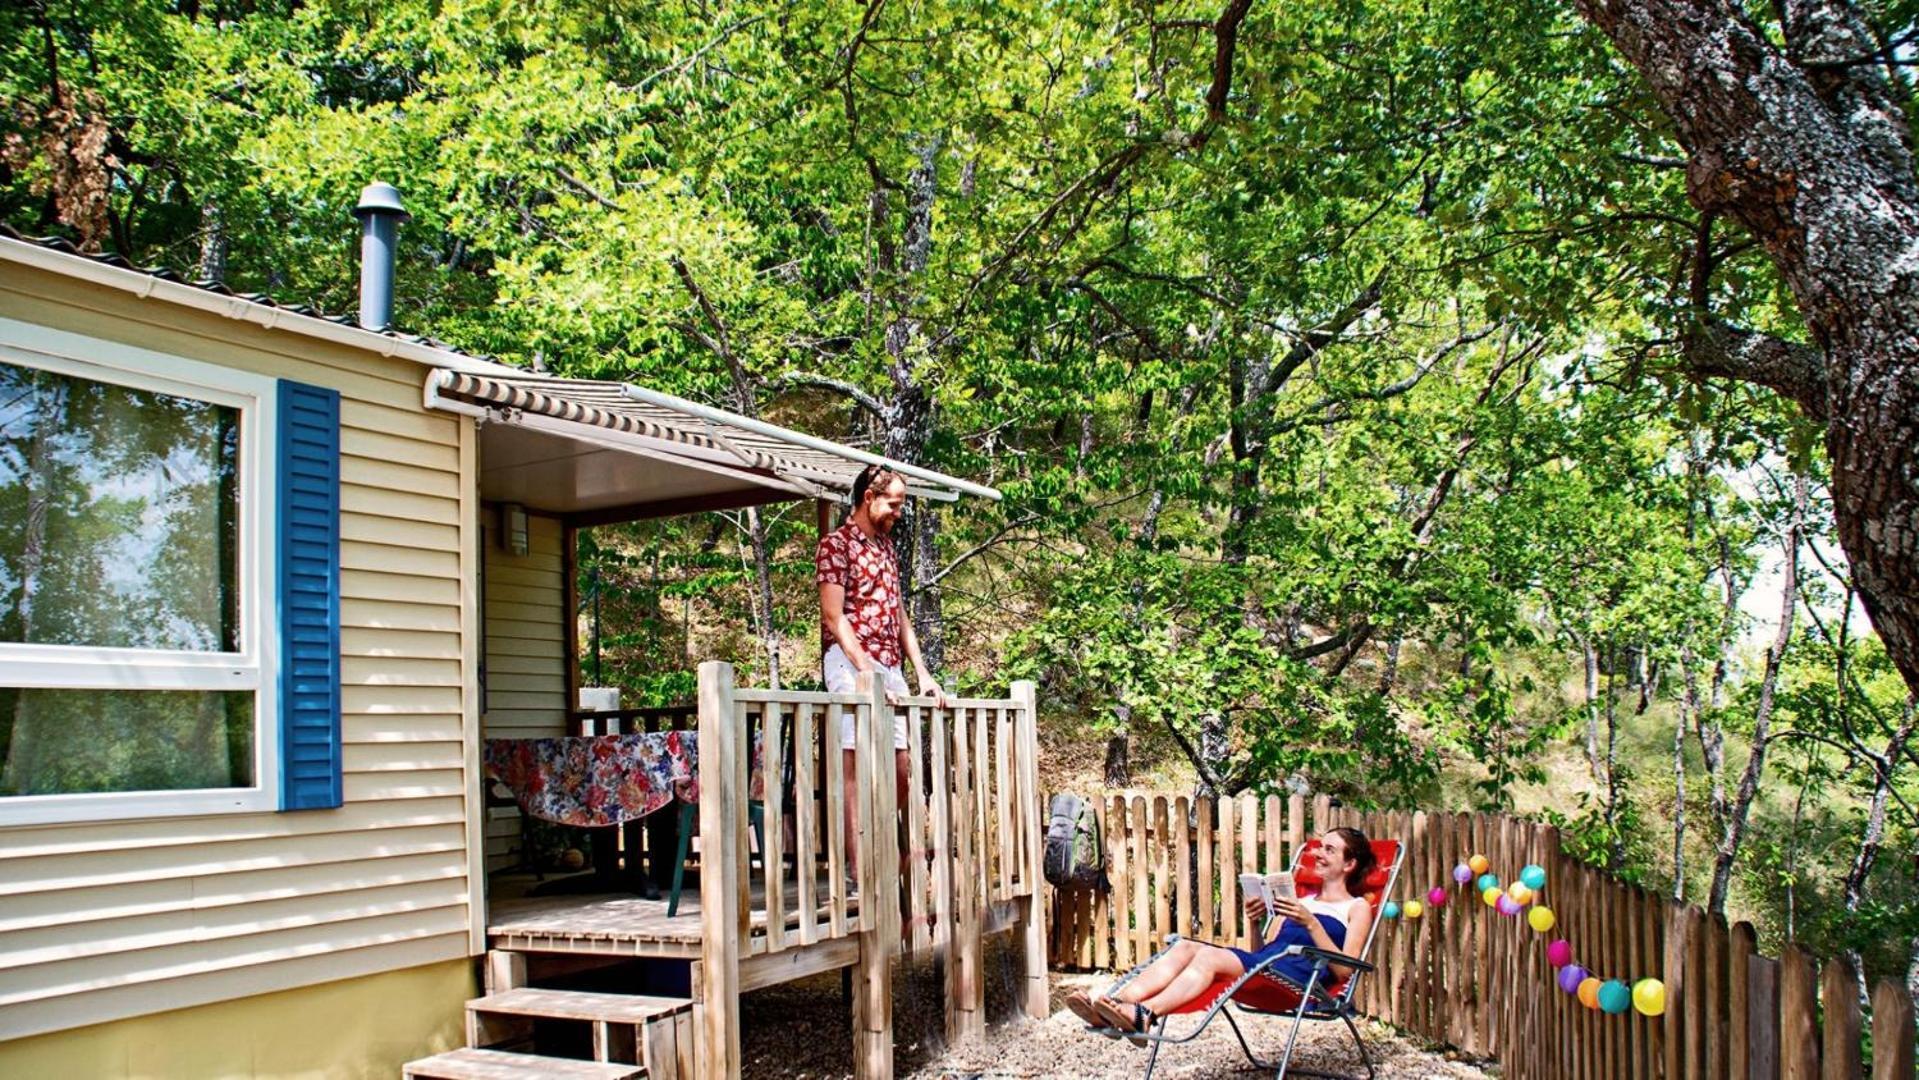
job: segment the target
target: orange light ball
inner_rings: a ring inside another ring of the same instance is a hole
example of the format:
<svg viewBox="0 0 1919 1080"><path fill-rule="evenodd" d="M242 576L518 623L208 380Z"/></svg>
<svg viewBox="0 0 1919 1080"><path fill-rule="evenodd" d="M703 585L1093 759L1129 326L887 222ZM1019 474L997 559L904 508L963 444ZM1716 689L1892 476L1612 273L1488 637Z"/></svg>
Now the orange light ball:
<svg viewBox="0 0 1919 1080"><path fill-rule="evenodd" d="M1596 1010L1599 1006L1598 994L1603 982L1595 977L1589 977L1580 983L1577 992L1578 1000L1588 1008Z"/></svg>

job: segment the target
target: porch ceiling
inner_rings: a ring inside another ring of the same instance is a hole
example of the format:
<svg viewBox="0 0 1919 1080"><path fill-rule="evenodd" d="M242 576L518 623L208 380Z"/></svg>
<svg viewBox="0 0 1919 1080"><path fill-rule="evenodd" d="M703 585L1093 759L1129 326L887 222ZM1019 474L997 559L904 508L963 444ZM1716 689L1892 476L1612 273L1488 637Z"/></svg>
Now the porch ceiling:
<svg viewBox="0 0 1919 1080"><path fill-rule="evenodd" d="M480 428L480 491L482 500L517 503L536 511L592 523L761 504L807 497L807 493L780 482L777 477L715 467L664 452L633 448L517 424L485 423Z"/></svg>
<svg viewBox="0 0 1919 1080"><path fill-rule="evenodd" d="M424 391L427 407L480 418L481 496L591 523L621 520L802 498L842 499L864 466L881 463L905 477L913 495L951 501L963 493L998 499L994 489L660 393L618 383L524 375L504 376L443 369L429 373Z"/></svg>

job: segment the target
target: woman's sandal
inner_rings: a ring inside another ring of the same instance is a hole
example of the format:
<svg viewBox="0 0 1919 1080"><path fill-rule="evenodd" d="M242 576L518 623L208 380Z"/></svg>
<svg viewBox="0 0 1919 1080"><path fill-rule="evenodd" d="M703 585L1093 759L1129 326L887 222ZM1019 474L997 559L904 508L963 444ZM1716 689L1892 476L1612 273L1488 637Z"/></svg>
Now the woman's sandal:
<svg viewBox="0 0 1919 1080"><path fill-rule="evenodd" d="M1152 1011L1143 1004L1121 1001L1108 997L1102 997L1092 1003L1113 1033L1126 1038L1136 1046L1143 1048L1158 1019Z"/></svg>
<svg viewBox="0 0 1919 1080"><path fill-rule="evenodd" d="M1107 1028L1108 1022L1095 1006L1092 996L1086 990L1076 989L1066 996L1065 1005L1074 1015L1086 1023L1091 1029L1098 1030Z"/></svg>

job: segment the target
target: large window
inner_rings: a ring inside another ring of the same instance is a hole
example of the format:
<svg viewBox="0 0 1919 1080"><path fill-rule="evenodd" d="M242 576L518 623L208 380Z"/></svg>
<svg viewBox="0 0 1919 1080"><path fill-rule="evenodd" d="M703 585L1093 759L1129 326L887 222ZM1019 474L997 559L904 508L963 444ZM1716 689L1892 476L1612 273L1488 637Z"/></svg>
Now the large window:
<svg viewBox="0 0 1919 1080"><path fill-rule="evenodd" d="M274 390L269 379L0 320L0 823L269 808L272 804L269 597L270 485L262 484Z"/></svg>

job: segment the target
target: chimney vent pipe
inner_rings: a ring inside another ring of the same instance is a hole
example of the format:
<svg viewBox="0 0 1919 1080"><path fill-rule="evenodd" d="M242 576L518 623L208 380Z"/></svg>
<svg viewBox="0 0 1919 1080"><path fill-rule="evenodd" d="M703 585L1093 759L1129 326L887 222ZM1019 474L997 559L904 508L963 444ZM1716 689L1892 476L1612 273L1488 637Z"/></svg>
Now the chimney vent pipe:
<svg viewBox="0 0 1919 1080"><path fill-rule="evenodd" d="M362 224L360 300L359 324L365 329L380 331L390 327L392 320L397 239L399 224L410 217L401 204L400 192L393 186L382 181L366 185L354 212Z"/></svg>

